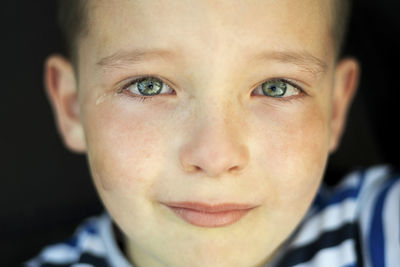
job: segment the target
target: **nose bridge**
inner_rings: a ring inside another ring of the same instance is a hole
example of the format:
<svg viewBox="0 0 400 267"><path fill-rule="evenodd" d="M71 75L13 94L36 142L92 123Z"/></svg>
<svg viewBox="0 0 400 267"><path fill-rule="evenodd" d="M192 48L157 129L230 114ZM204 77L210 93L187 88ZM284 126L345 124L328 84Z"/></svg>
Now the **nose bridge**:
<svg viewBox="0 0 400 267"><path fill-rule="evenodd" d="M232 124L231 118L235 117L234 113L236 112L232 98L233 97L228 95L228 89L224 90L225 89L220 90L216 89L214 90L205 90L201 93L198 94L198 100L195 105L196 121L196 126L203 125L207 127L212 127L220 128L224 129L233 127L233 122ZM213 88L218 87L214 85Z"/></svg>
<svg viewBox="0 0 400 267"><path fill-rule="evenodd" d="M244 168L247 164L249 155L247 146L242 134L243 126L242 120L237 109L229 98L222 98L214 96L203 96L202 101L198 101L195 107L193 118L190 124L190 133L180 149L180 161L183 168L186 172L196 172L209 177L219 177L228 173L236 173Z"/></svg>
<svg viewBox="0 0 400 267"><path fill-rule="evenodd" d="M214 142L221 145L227 145L223 143L235 141L235 144L239 142L238 124L240 124L240 118L235 116L236 112L232 107L233 105L228 101L218 103L212 100L205 100L206 103L202 105L197 105L196 110L196 119L192 128L196 129L197 140L203 140L204 144L210 143Z"/></svg>

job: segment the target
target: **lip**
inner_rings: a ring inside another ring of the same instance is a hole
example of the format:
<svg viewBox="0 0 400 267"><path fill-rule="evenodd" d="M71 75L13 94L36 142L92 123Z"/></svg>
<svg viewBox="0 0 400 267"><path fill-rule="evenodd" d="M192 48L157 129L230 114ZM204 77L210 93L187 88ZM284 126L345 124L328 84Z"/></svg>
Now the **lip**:
<svg viewBox="0 0 400 267"><path fill-rule="evenodd" d="M203 227L221 227L225 226L230 225L238 221L243 217L250 211L256 207L255 205L245 204L229 203L225 203L214 205L196 202L171 202L167 203L162 203L173 211L176 215L192 225Z"/></svg>

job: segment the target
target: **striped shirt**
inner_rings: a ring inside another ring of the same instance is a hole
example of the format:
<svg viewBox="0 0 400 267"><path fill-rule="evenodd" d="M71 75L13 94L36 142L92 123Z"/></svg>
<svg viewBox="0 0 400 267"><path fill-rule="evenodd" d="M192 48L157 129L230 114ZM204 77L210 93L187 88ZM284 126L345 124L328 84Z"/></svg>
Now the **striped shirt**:
<svg viewBox="0 0 400 267"><path fill-rule="evenodd" d="M281 247L275 257L266 267L395 267L400 266L400 175L388 166L377 166L367 169L353 172L346 176L340 184L332 189L322 186L307 214L295 231ZM65 242L45 247L37 257L25 263L27 267L40 267L63 266L84 267L95 266L132 267L118 245L111 219L106 212L100 216L87 219L76 231L73 237Z"/></svg>

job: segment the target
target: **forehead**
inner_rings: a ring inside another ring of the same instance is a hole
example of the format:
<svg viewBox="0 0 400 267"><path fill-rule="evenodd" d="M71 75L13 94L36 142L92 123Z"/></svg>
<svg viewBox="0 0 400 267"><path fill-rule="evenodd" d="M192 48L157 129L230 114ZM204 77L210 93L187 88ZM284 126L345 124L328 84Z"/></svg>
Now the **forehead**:
<svg viewBox="0 0 400 267"><path fill-rule="evenodd" d="M90 51L96 54L96 58L101 58L119 51L124 51L139 48L157 48L167 51L173 51L193 58L197 56L202 57L206 51L209 55L234 54L239 54L244 58L249 58L258 51L264 50L279 51L299 51L311 54L318 58L325 59L333 53L332 31L331 22L332 7L331 0L252 0L242 1L220 0L201 0L197 1L175 0L98 0L90 1L88 6L89 32L88 36Z"/></svg>

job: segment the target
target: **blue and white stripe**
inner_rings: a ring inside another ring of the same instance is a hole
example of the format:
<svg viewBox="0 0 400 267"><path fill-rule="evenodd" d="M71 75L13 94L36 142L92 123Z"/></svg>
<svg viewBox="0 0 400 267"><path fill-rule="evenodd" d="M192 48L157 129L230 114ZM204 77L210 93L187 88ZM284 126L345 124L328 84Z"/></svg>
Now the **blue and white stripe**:
<svg viewBox="0 0 400 267"><path fill-rule="evenodd" d="M379 166L362 171L358 171L350 174L331 193L323 190L318 194L308 215L295 233L280 260L275 266L280 267L292 266L299 267L348 267L353 266L364 267L385 267L400 266L400 177L394 173L388 166Z"/></svg>
<svg viewBox="0 0 400 267"><path fill-rule="evenodd" d="M123 255L119 248L113 235L112 226L110 216L106 213L96 218L89 218L77 229L73 237L64 242L46 247L42 251L37 257L25 263L24 266L29 267L58 267L62 266L83 267L106 267L110 266L121 267L133 267Z"/></svg>

